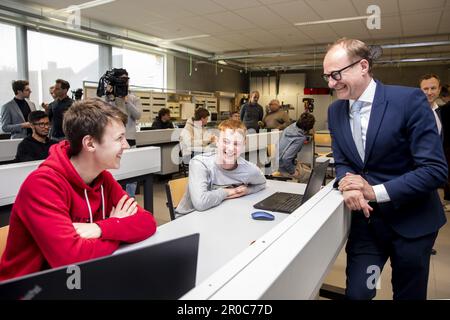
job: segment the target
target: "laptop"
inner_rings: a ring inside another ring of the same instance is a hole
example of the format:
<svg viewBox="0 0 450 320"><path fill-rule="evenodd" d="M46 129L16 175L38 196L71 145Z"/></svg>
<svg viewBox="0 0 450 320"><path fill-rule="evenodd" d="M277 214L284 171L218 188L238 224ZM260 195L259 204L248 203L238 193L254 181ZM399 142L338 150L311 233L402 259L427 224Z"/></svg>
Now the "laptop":
<svg viewBox="0 0 450 320"><path fill-rule="evenodd" d="M327 170L330 160L324 161L326 162L316 164L312 171L307 184L304 195L292 193L281 192L277 192L259 202L254 205L254 208L276 212L291 213L316 194L320 190L326 175Z"/></svg>
<svg viewBox="0 0 450 320"><path fill-rule="evenodd" d="M0 283L0 300L19 299L121 299L178 299L195 286L199 240L199 233L129 251L68 266L43 271Z"/></svg>

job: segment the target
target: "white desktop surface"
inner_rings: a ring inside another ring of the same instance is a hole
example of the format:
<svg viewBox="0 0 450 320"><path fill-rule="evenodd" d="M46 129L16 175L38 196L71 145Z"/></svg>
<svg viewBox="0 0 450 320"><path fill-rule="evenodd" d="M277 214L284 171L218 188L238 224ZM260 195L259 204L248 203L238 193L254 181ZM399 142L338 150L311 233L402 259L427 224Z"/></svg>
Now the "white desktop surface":
<svg viewBox="0 0 450 320"><path fill-rule="evenodd" d="M157 172L159 171L161 166L160 155L160 147L146 147L144 148L128 149L124 151L121 161L121 165L119 169L110 171L116 180L120 180L124 179ZM44 160L37 160L39 161L34 161L0 165L0 206L6 205L14 203L17 194L23 182L31 172L35 170Z"/></svg>
<svg viewBox="0 0 450 320"><path fill-rule="evenodd" d="M274 212L275 220L269 221L252 220L251 213L259 210L252 208L254 204L277 191L297 193L303 194L306 185L302 184L287 182L268 180L266 189L237 199L226 200L218 206L202 212L195 211L159 227L153 236L141 242L123 247L115 252L118 253L170 240L194 233L200 233L200 239L196 283L200 283L231 260L258 239L286 218L288 214Z"/></svg>

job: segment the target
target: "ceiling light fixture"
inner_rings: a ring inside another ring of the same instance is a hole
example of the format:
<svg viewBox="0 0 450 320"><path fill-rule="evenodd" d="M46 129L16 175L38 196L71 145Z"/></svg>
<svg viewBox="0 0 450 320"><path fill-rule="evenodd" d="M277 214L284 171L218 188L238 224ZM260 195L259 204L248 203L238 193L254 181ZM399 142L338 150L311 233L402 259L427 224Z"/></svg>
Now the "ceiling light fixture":
<svg viewBox="0 0 450 320"><path fill-rule="evenodd" d="M294 23L295 26L304 26L308 25L325 24L332 23L345 22L352 21L365 20L369 18L375 18L378 16L372 15L368 15L364 16L360 16L343 18L324 20L302 22Z"/></svg>
<svg viewBox="0 0 450 320"><path fill-rule="evenodd" d="M85 9L86 9L102 5L116 1L117 0L94 0L92 1L91 1L75 5L72 5L66 8L58 10L55 10L55 12L73 12L73 11L75 8L80 10Z"/></svg>
<svg viewBox="0 0 450 320"><path fill-rule="evenodd" d="M163 39L160 41L165 42L170 42L186 40L202 38L209 37L211 36L207 34L199 34L201 35L196 35L183 37L170 39Z"/></svg>
<svg viewBox="0 0 450 320"><path fill-rule="evenodd" d="M224 60L219 60L216 62L222 65L227 65L228 63Z"/></svg>

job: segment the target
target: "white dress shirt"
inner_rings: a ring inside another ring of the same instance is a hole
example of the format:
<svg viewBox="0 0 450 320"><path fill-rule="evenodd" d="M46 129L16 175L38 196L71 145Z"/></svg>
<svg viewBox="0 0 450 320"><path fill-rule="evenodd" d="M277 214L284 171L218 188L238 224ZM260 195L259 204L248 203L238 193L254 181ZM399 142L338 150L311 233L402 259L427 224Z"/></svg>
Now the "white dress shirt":
<svg viewBox="0 0 450 320"><path fill-rule="evenodd" d="M374 98L376 90L376 82L372 79L366 89L359 98L358 100L364 102L363 106L360 111L361 119L361 133L364 149L365 150L367 134L371 111ZM388 194L386 189L382 183L378 185L372 186L376 197L376 202L380 203L385 202L389 202L390 198ZM349 113L350 127L353 133L353 117L350 111ZM349 100L350 110L355 100Z"/></svg>
<svg viewBox="0 0 450 320"><path fill-rule="evenodd" d="M436 111L439 107L435 101L431 107L433 111L433 115L434 114L437 126L439 135L441 134L442 128L442 124L438 115Z"/></svg>

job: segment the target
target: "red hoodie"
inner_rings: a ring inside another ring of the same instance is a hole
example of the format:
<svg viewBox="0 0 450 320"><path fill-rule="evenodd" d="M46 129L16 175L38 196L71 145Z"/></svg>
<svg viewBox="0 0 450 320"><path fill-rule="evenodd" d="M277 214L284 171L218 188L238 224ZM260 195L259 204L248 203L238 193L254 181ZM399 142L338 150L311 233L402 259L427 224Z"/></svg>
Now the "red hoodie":
<svg viewBox="0 0 450 320"><path fill-rule="evenodd" d="M131 243L141 241L152 235L156 229L156 222L150 213L139 207L137 213L125 218L108 218L113 206L116 206L120 198L126 193L108 171L103 171L89 186L81 178L71 163L68 156L69 144L66 140L51 147L49 157L33 172L26 178L19 191L11 213L9 233L6 248L0 262L0 281L40 271L45 269L67 265L111 254L117 249L121 242ZM77 222L87 223L91 220L88 205L88 201L91 207L93 221L102 229L102 236L98 239L85 239L80 237L75 230L72 223ZM103 216L102 202L102 191L104 195L106 220Z"/></svg>

